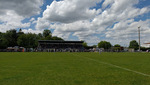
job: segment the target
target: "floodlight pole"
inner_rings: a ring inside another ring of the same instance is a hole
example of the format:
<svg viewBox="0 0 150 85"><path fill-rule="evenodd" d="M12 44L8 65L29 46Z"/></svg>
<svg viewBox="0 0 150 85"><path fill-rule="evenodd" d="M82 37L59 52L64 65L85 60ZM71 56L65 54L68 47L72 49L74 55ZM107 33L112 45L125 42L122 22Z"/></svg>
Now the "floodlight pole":
<svg viewBox="0 0 150 85"><path fill-rule="evenodd" d="M138 32L139 40L139 52L140 50L140 25L138 28Z"/></svg>

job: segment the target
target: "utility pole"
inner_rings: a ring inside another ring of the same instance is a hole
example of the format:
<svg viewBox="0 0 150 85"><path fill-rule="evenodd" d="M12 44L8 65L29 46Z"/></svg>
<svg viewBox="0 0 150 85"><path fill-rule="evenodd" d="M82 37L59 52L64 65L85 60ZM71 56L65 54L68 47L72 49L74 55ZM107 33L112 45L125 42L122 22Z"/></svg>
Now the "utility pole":
<svg viewBox="0 0 150 85"><path fill-rule="evenodd" d="M139 52L140 50L140 25L138 28L138 32L139 40Z"/></svg>

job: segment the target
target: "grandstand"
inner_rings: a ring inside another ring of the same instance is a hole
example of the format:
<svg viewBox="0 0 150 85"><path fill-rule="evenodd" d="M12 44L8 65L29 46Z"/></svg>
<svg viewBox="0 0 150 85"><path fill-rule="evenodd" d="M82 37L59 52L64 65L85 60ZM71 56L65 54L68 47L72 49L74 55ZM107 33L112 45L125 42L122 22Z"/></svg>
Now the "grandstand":
<svg viewBox="0 0 150 85"><path fill-rule="evenodd" d="M84 48L82 44L83 44L83 41L71 41L57 40L39 40L38 43L38 51L47 52L80 52L84 50Z"/></svg>

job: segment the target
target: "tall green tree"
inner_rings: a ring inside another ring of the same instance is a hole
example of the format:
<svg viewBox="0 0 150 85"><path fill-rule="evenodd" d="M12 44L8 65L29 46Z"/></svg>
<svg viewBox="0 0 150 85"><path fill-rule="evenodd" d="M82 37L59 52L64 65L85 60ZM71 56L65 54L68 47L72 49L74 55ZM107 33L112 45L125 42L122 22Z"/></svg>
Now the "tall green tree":
<svg viewBox="0 0 150 85"><path fill-rule="evenodd" d="M17 46L17 31L14 29L10 29L12 30L8 30L6 33L5 38L6 38L8 42L8 46L14 47L12 46Z"/></svg>
<svg viewBox="0 0 150 85"><path fill-rule="evenodd" d="M18 34L17 32L17 39L20 35L24 34L24 33L20 27Z"/></svg>
<svg viewBox="0 0 150 85"><path fill-rule="evenodd" d="M46 28L43 32L43 36L46 38L48 36L52 36L51 33L51 31L47 29Z"/></svg>
<svg viewBox="0 0 150 85"><path fill-rule="evenodd" d="M88 48L88 46L86 42L85 42L82 44L84 48Z"/></svg>
<svg viewBox="0 0 150 85"><path fill-rule="evenodd" d="M122 47L118 44L115 44L114 47Z"/></svg>
<svg viewBox="0 0 150 85"><path fill-rule="evenodd" d="M62 38L55 36L54 37L53 35L52 40L64 40Z"/></svg>
<svg viewBox="0 0 150 85"><path fill-rule="evenodd" d="M39 40L40 39L44 38L43 37L41 33L38 33Z"/></svg>
<svg viewBox="0 0 150 85"><path fill-rule="evenodd" d="M95 48L98 46L96 45L94 45L91 47Z"/></svg>
<svg viewBox="0 0 150 85"><path fill-rule="evenodd" d="M19 36L17 40L18 45L21 47L26 47L27 49L28 45L28 39L27 34L23 34Z"/></svg>
<svg viewBox="0 0 150 85"><path fill-rule="evenodd" d="M136 40L132 40L131 42L130 40L129 48L135 48L133 49L137 50L139 46L137 41Z"/></svg>
<svg viewBox="0 0 150 85"><path fill-rule="evenodd" d="M5 37L5 33L1 33L0 31L0 49L4 49L7 48L8 42L6 38Z"/></svg>
<svg viewBox="0 0 150 85"><path fill-rule="evenodd" d="M35 34L29 33L27 34L28 42L28 48L36 48L38 45L38 41L39 37Z"/></svg>
<svg viewBox="0 0 150 85"><path fill-rule="evenodd" d="M19 36L17 41L18 45L26 48L36 48L37 47L39 38L38 35L30 33L26 34L24 34L20 36Z"/></svg>
<svg viewBox="0 0 150 85"><path fill-rule="evenodd" d="M102 41L98 43L98 47L101 48L108 49L112 47L110 46L112 46L110 42L104 41Z"/></svg>
<svg viewBox="0 0 150 85"><path fill-rule="evenodd" d="M52 36L50 35L49 35L45 37L44 40L52 40Z"/></svg>

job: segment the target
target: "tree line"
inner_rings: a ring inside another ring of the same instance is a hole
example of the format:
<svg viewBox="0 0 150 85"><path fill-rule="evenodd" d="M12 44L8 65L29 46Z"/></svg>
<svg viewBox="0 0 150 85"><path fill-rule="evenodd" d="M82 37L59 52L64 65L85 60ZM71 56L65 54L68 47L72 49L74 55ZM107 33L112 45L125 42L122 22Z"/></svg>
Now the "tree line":
<svg viewBox="0 0 150 85"><path fill-rule="evenodd" d="M123 50L124 47L118 44L115 44L114 47L110 42L106 41L101 41L96 45L90 46L89 47L85 41L83 44L84 48L94 48L92 47L96 48L94 47L103 48L106 50L111 49L113 46L113 51L114 50L120 51ZM128 48L131 48L137 50L139 49L139 45L137 41L135 40L133 40L129 42L129 44ZM148 49L150 49L150 48L141 47L141 50L146 51Z"/></svg>
<svg viewBox="0 0 150 85"><path fill-rule="evenodd" d="M6 49L7 47L11 47L18 46L28 48L36 48L38 45L38 40L64 40L61 38L56 36L52 36L52 35L51 31L46 29L46 30L43 31L43 33L36 34L34 33L24 33L21 28L18 32L16 29L12 29L10 30L9 30L4 33L0 32L0 49Z"/></svg>
<svg viewBox="0 0 150 85"><path fill-rule="evenodd" d="M102 41L98 43L98 46L99 48L110 49L112 46L110 42L104 41ZM136 50L140 49L139 48L139 45L137 41L136 40L132 40L131 42L130 40L129 47L127 48L132 48ZM117 44L116 43L113 47L115 47L116 51L118 48L119 50L121 46L122 47L121 45ZM143 49L145 47L140 47Z"/></svg>

